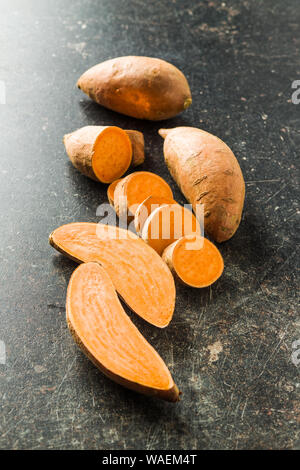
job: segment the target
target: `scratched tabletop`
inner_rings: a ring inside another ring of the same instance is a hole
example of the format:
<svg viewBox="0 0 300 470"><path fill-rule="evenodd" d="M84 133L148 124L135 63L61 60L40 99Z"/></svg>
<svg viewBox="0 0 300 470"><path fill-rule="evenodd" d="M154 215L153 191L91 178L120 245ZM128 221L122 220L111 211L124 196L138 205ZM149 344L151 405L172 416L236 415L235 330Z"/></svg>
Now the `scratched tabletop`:
<svg viewBox="0 0 300 470"><path fill-rule="evenodd" d="M300 0L182 1L102 0L0 1L0 150L1 258L0 312L0 449L299 449L300 337L297 296L299 260L297 238L299 233L297 200L299 195L297 162L300 144L300 107L295 80L300 79ZM217 135L230 146L239 160L246 182L246 201L240 228L231 240L219 246L225 262L225 273L213 287L198 290L177 285L176 309L171 324L164 331L151 326L127 310L132 320L165 360L183 394L180 403L172 404L145 397L120 387L103 376L81 352L71 338L65 320L65 300L67 284L76 264L57 253L48 245L48 233L62 224L77 221L98 222L97 207L106 201L106 187L79 174L68 161L62 142L63 135L85 125L113 125L144 131L146 146L146 163L140 168L155 172L167 180L180 203L186 202L169 174L163 160L163 142L157 132L160 127L196 126ZM143 55L163 58L179 67L188 76L194 103L185 113L162 123L140 121L107 110L89 100L75 85L77 79L87 68L106 59L125 55Z"/></svg>

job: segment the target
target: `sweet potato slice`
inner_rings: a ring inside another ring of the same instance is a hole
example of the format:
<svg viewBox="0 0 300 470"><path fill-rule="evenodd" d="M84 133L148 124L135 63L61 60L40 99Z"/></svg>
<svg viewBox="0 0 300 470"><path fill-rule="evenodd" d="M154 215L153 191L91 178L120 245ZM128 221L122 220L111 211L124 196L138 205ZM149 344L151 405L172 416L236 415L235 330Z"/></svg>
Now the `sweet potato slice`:
<svg viewBox="0 0 300 470"><path fill-rule="evenodd" d="M201 288L206 287L214 283L222 274L224 267L223 259L219 251L214 244L204 237L196 237L192 235L183 237L167 247L164 251L162 256L164 260L168 265L175 276L184 284L192 287Z"/></svg>
<svg viewBox="0 0 300 470"><path fill-rule="evenodd" d="M132 146L132 159L131 166L134 167L138 166L144 163L145 158L144 145L144 138L143 133L135 130L125 130L125 131L130 139Z"/></svg>
<svg viewBox="0 0 300 470"><path fill-rule="evenodd" d="M114 207L114 195L115 189L117 185L121 180L122 179L117 179L110 184L107 189L107 194L108 200L111 206Z"/></svg>
<svg viewBox="0 0 300 470"><path fill-rule="evenodd" d="M131 163L132 159L132 145L129 137L125 131L120 128L113 126L86 126L64 136L64 143L68 156L73 164L80 172L96 181L104 183L110 183L124 175Z"/></svg>
<svg viewBox="0 0 300 470"><path fill-rule="evenodd" d="M135 213L134 221L136 233L141 236L142 230L146 220L153 211L157 208L164 204L172 204L177 202L169 198L161 197L150 196L144 200L138 207Z"/></svg>
<svg viewBox="0 0 300 470"><path fill-rule="evenodd" d="M133 219L135 212L140 204L148 197L151 196L164 197L173 200L173 194L171 188L163 178L151 172L142 171L140 172L135 172L122 179L115 188L115 209L119 217Z"/></svg>
<svg viewBox="0 0 300 470"><path fill-rule="evenodd" d="M189 210L176 203L163 205L154 210L146 220L141 235L142 239L160 255L162 254L166 247L178 239L185 235L193 234L201 235L201 230L200 225L193 213Z"/></svg>
<svg viewBox="0 0 300 470"><path fill-rule="evenodd" d="M173 277L167 266L155 252L133 233L123 229L107 225L92 223L71 223L58 228L50 235L49 242L57 250L77 262L99 262L106 270L120 296L133 311L150 323L162 328L168 325L172 318L175 305L175 289Z"/></svg>
<svg viewBox="0 0 300 470"><path fill-rule="evenodd" d="M245 194L245 184L239 163L230 148L219 138L203 130L190 127L179 127L172 129L160 129L159 133L164 139L164 154L166 163L172 176L177 183L184 195L196 211L196 206L200 203L204 205L204 217L205 231L212 236L215 241L222 242L231 238L237 230L241 219Z"/></svg>
<svg viewBox="0 0 300 470"><path fill-rule="evenodd" d="M157 397L172 402L179 401L179 392L165 363L154 349L145 339L131 321L122 307L110 278L104 269L97 263L90 262L79 266L72 275L68 288L66 307L67 321L70 331L76 342L92 362L108 377L123 386L143 394Z"/></svg>

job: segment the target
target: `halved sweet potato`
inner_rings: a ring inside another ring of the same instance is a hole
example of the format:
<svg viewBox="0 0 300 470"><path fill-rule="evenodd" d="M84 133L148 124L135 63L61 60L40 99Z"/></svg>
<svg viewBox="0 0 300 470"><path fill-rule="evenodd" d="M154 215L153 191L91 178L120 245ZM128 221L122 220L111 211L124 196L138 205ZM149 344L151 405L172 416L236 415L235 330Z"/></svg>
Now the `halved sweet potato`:
<svg viewBox="0 0 300 470"><path fill-rule="evenodd" d="M67 320L70 331L76 342L91 361L107 376L119 384L143 394L157 397L168 401L175 402L179 400L179 392L165 363L154 349L145 339L131 321L122 307L110 278L104 269L97 263L90 262L79 266L72 275L68 288L66 307Z"/></svg>
<svg viewBox="0 0 300 470"><path fill-rule="evenodd" d="M132 232L112 226L93 223L71 223L57 228L49 237L50 244L60 252L77 262L98 262L104 267L111 279L118 293L131 309L151 324L162 328L168 325L172 318L175 305L175 289L173 277L167 266L152 248L148 246Z"/></svg>

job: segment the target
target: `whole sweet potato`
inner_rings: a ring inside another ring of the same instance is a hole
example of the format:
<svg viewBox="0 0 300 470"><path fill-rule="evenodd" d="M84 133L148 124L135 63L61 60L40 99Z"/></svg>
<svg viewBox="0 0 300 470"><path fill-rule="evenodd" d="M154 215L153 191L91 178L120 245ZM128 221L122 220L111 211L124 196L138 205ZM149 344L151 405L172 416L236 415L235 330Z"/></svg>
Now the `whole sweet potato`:
<svg viewBox="0 0 300 470"><path fill-rule="evenodd" d="M128 56L108 60L92 67L81 76L77 83L78 87L96 102L110 109L139 119L160 120L171 118L189 107L192 101L190 89L187 80L181 71L171 64L161 59L138 56Z"/></svg>
<svg viewBox="0 0 300 470"><path fill-rule="evenodd" d="M245 185L243 177L238 161L228 146L219 138L205 131L190 127L178 127L173 129L160 129L159 134L165 139L164 146L164 152L165 160L171 174L185 196L192 205L195 212L197 204L204 204L204 230L218 242L226 241L233 236L239 225L242 214L245 192Z"/></svg>

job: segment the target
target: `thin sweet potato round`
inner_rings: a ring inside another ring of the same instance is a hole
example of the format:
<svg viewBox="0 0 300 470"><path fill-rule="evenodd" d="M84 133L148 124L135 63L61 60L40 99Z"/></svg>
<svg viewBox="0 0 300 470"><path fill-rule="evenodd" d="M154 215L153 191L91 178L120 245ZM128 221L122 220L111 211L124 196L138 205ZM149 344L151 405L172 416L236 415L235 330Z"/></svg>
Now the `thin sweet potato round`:
<svg viewBox="0 0 300 470"><path fill-rule="evenodd" d="M141 171L143 172L135 172L122 179L116 186L114 194L114 199L115 209L120 218L124 218L128 217L129 221L133 218L138 207L146 198L152 195L154 196L163 197L173 200L173 194L171 188L163 178L151 172Z"/></svg>
<svg viewBox="0 0 300 470"><path fill-rule="evenodd" d="M87 70L78 80L77 86L92 99L101 105L113 110L139 119L160 120L171 118L189 107L192 101L190 89L187 80L181 71L171 64L161 59L138 56L126 56L105 61Z"/></svg>
<svg viewBox="0 0 300 470"><path fill-rule="evenodd" d="M175 284L171 273L166 265L154 250L148 246L132 232L112 226L94 223L71 223L60 227L53 231L49 238L50 244L58 251L79 263L86 262L98 262L103 266L110 277L118 293L128 306L137 314L150 323L161 328L167 326L172 318L175 305Z"/></svg>
<svg viewBox="0 0 300 470"><path fill-rule="evenodd" d="M166 163L172 176L177 183L187 200L192 204L194 212L198 203L204 204L204 223L206 232L212 236L217 242L224 242L233 236L237 229L241 219L245 194L245 185L243 177L238 161L228 146L217 137L200 129L189 127L178 127L173 129L160 129L159 134L165 139L164 146L164 154Z"/></svg>
<svg viewBox="0 0 300 470"><path fill-rule="evenodd" d="M111 206L114 208L114 195L115 189L117 185L121 180L122 179L117 179L110 184L107 189L107 194L108 200Z"/></svg>
<svg viewBox="0 0 300 470"><path fill-rule="evenodd" d="M175 402L179 400L179 392L165 363L154 349L145 339L128 317L121 305L111 280L105 270L97 263L90 262L79 266L73 273L69 282L66 305L67 322L71 333L75 341L91 361L109 378L121 385L143 394L160 398L168 401Z"/></svg>
<svg viewBox="0 0 300 470"><path fill-rule="evenodd" d="M145 221L142 231L141 238L160 255L162 254L165 248L184 235L194 234L201 235L200 225L193 213L187 209L175 202L171 204L165 204L155 209Z"/></svg>
<svg viewBox="0 0 300 470"><path fill-rule="evenodd" d="M104 183L110 183L124 175L131 163L132 159L132 145L129 137L123 129L113 126L86 126L64 136L64 143L68 156L73 164L80 172L94 180Z"/></svg>
<svg viewBox="0 0 300 470"><path fill-rule="evenodd" d="M222 274L224 267L223 259L218 249L207 238L190 235L181 238L170 245L164 251L162 257L169 267L174 276L180 280L183 284L193 287L200 288L206 287L214 283Z"/></svg>

